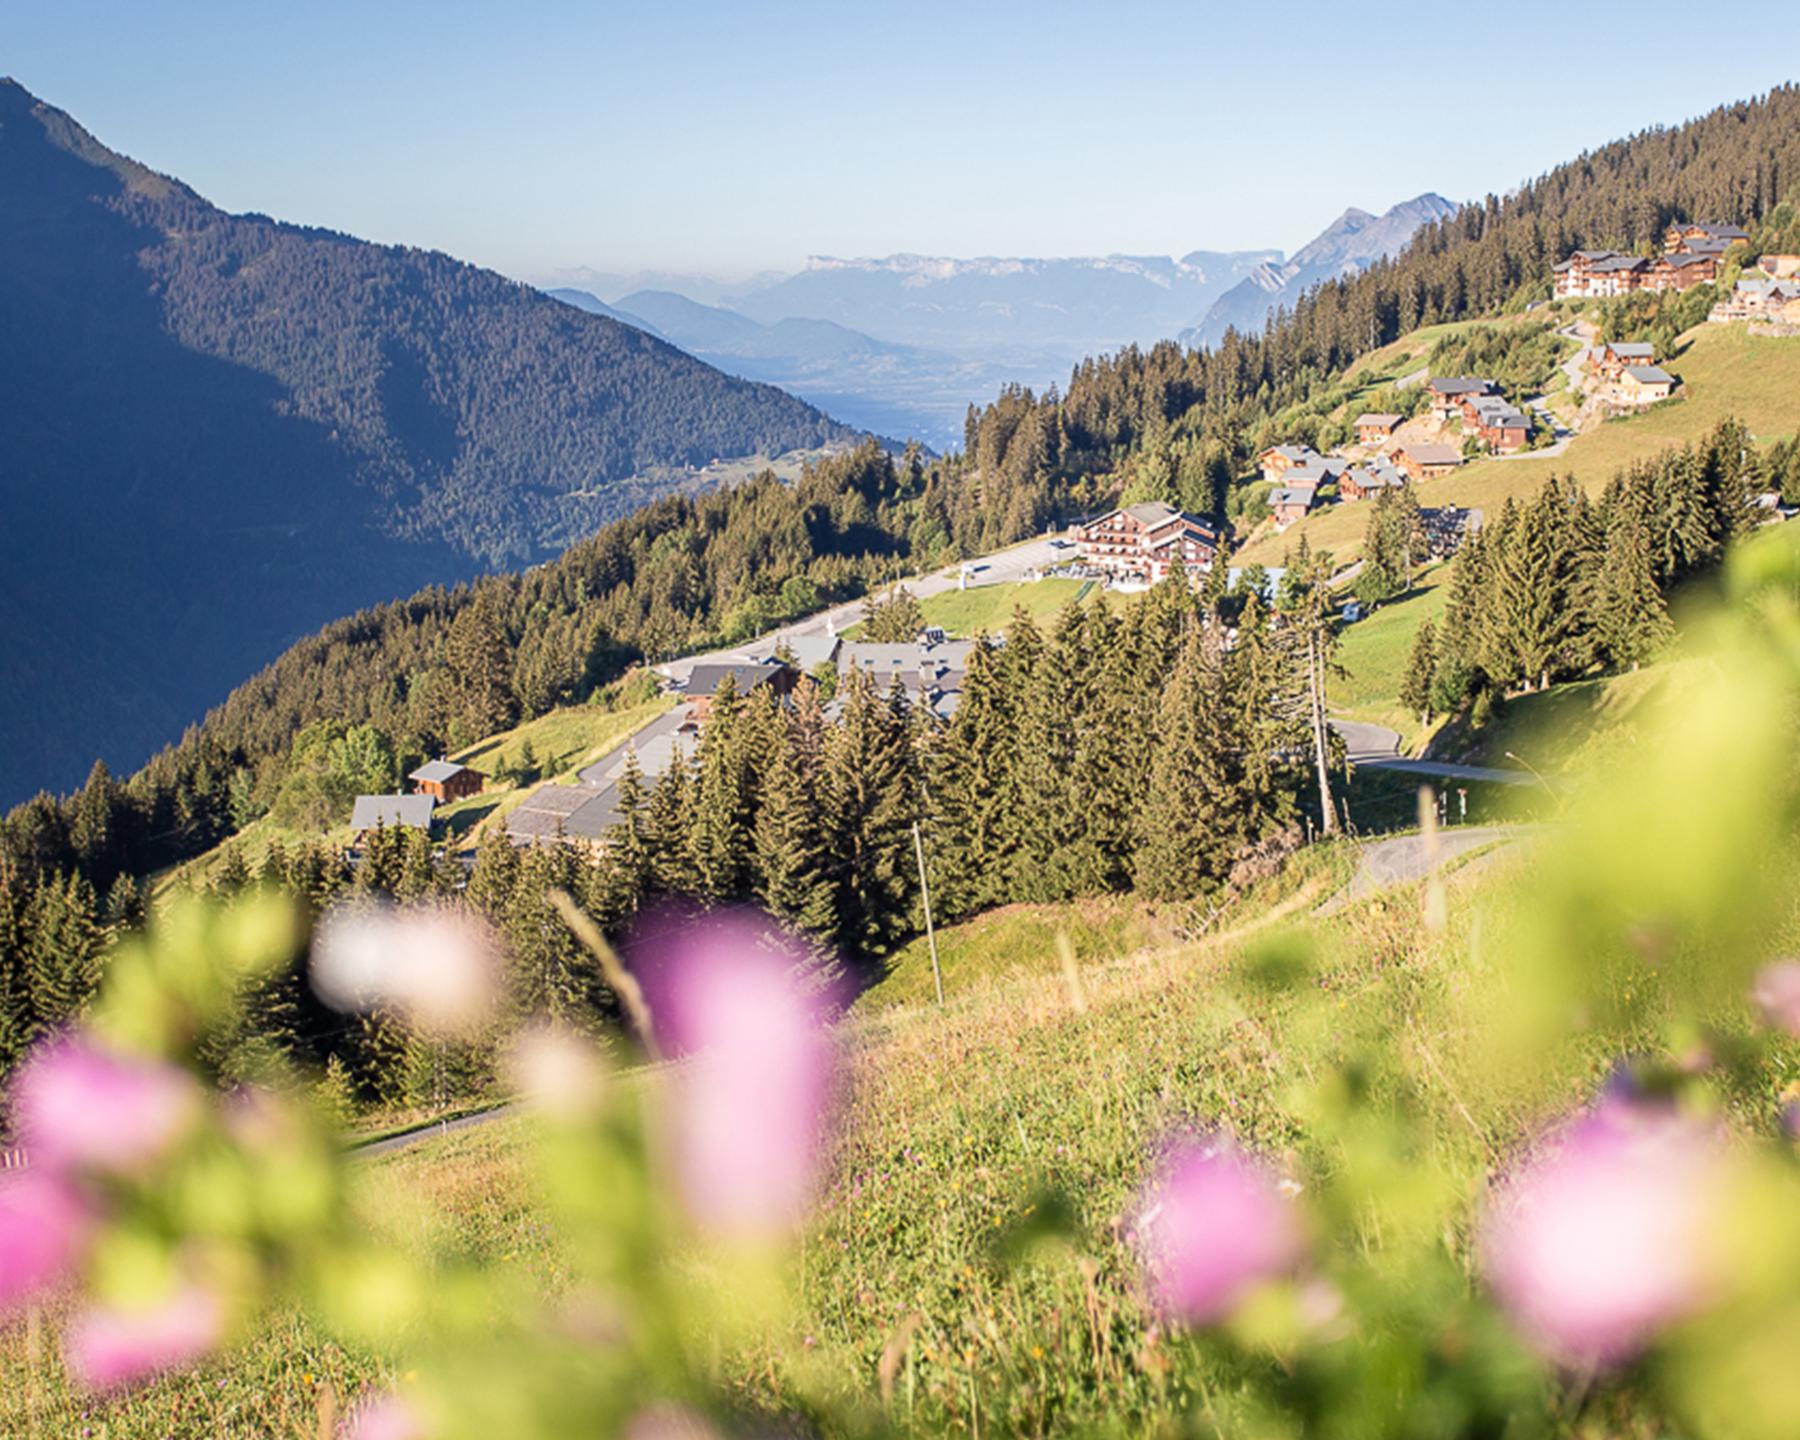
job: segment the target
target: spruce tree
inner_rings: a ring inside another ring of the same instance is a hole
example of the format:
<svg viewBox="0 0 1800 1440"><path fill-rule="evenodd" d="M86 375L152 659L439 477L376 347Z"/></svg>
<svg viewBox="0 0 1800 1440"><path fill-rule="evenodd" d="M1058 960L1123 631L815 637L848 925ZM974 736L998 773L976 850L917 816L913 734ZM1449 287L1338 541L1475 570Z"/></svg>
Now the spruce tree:
<svg viewBox="0 0 1800 1440"><path fill-rule="evenodd" d="M1185 646L1163 697L1154 759L1143 804L1149 819L1135 857L1134 872L1138 888L1152 898L1173 900L1197 897L1224 875L1245 837L1240 778L1231 759L1237 748L1230 711L1224 700L1223 668L1214 643L1196 636Z"/></svg>
<svg viewBox="0 0 1800 1440"><path fill-rule="evenodd" d="M93 886L77 871L40 879L32 898L24 927L29 938L25 958L27 1002L33 1036L64 1025L79 1014L99 982L103 935Z"/></svg>
<svg viewBox="0 0 1800 1440"><path fill-rule="evenodd" d="M1653 553L1641 488L1622 493L1609 510L1606 544L1591 602L1600 658L1611 666L1635 668L1663 647L1674 633L1668 611L1655 579Z"/></svg>
<svg viewBox="0 0 1800 1440"><path fill-rule="evenodd" d="M744 886L749 846L749 772L745 752L745 705L729 675L720 685L701 736L688 837L696 894L712 901L736 896Z"/></svg>
<svg viewBox="0 0 1800 1440"><path fill-rule="evenodd" d="M841 720L827 735L820 791L836 878L837 936L848 949L864 955L884 954L909 927L911 904L916 886L911 826L916 817L910 806L912 785L907 726L902 702L896 693L878 697L868 676L856 672L849 678Z"/></svg>
<svg viewBox="0 0 1800 1440"><path fill-rule="evenodd" d="M1432 713L1436 679L1437 653L1437 632L1433 622L1428 619L1421 623L1410 651L1399 694L1400 702L1418 716L1421 725L1428 723Z"/></svg>
<svg viewBox="0 0 1800 1440"><path fill-rule="evenodd" d="M754 889L758 900L771 915L794 928L818 936L828 936L836 929L835 894L829 873L830 862L815 794L801 777L792 745L784 742L775 752L766 772L752 834Z"/></svg>
<svg viewBox="0 0 1800 1440"><path fill-rule="evenodd" d="M926 786L928 805L927 834L935 903L939 915L952 918L1004 900L1010 872L1010 831L1013 813L1020 802L1017 774L1018 736L1011 693L996 650L981 635L970 653L957 710L929 752Z"/></svg>

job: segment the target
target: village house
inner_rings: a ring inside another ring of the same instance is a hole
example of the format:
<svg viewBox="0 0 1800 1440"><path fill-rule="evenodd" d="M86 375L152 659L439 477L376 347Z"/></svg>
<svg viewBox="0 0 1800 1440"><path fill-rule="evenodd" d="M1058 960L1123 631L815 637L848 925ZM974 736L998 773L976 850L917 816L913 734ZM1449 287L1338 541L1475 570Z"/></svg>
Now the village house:
<svg viewBox="0 0 1800 1440"><path fill-rule="evenodd" d="M1466 424L1495 454L1514 453L1524 448L1529 441L1531 426L1529 417L1498 396L1481 398L1466 408Z"/></svg>
<svg viewBox="0 0 1800 1440"><path fill-rule="evenodd" d="M1639 288L1640 276L1650 263L1643 257L1602 249L1576 251L1568 259L1552 266L1554 294L1559 298L1585 298L1618 296Z"/></svg>
<svg viewBox="0 0 1800 1440"><path fill-rule="evenodd" d="M1359 443L1366 446L1377 446L1391 438L1403 421L1403 417L1395 413L1377 412L1361 414L1354 423Z"/></svg>
<svg viewBox="0 0 1800 1440"><path fill-rule="evenodd" d="M1436 377L1427 382L1433 414L1440 421L1447 422L1460 416L1465 398L1498 394L1498 387L1493 381L1482 378L1465 376L1461 377Z"/></svg>
<svg viewBox="0 0 1800 1440"><path fill-rule="evenodd" d="M1257 457L1263 480L1270 482L1279 481L1291 467L1316 462L1321 458L1311 446L1283 444L1270 447Z"/></svg>
<svg viewBox="0 0 1800 1440"><path fill-rule="evenodd" d="M1664 235L1665 250L1670 255L1693 253L1720 254L1732 244L1748 240L1748 233L1737 225L1708 222L1687 222L1669 226Z"/></svg>
<svg viewBox="0 0 1800 1440"><path fill-rule="evenodd" d="M708 719L719 687L729 678L740 698L767 685L778 698L791 694L800 673L786 664L719 663L709 662L694 665L684 687L695 722L703 724Z"/></svg>
<svg viewBox="0 0 1800 1440"><path fill-rule="evenodd" d="M1430 443L1413 443L1405 446L1395 452L1394 459L1401 471L1412 481L1418 482L1450 474L1464 462L1461 451L1450 445Z"/></svg>
<svg viewBox="0 0 1800 1440"><path fill-rule="evenodd" d="M1602 381L1615 381L1628 365L1654 364L1655 359L1654 346L1648 342L1604 342L1590 351L1592 370Z"/></svg>
<svg viewBox="0 0 1800 1440"><path fill-rule="evenodd" d="M1672 375L1655 365L1632 365L1626 367L1609 389L1607 398L1616 405L1635 407L1647 406L1669 398L1673 394L1677 381Z"/></svg>
<svg viewBox="0 0 1800 1440"><path fill-rule="evenodd" d="M351 826L354 833L353 848L361 848L368 834L378 829L416 829L430 834L437 801L429 794L407 795L359 795L354 799Z"/></svg>
<svg viewBox="0 0 1800 1440"><path fill-rule="evenodd" d="M1338 481L1338 494L1341 501L1354 502L1372 498L1382 489L1398 489L1406 484L1406 477L1386 459L1376 459L1364 466L1352 467Z"/></svg>
<svg viewBox="0 0 1800 1440"><path fill-rule="evenodd" d="M1651 291L1684 291L1717 278L1718 256L1713 253L1694 251L1662 256L1648 263L1639 274L1638 288Z"/></svg>
<svg viewBox="0 0 1800 1440"><path fill-rule="evenodd" d="M1162 502L1143 502L1116 510L1076 529L1076 538L1081 564L1114 580L1159 583L1176 565L1189 573L1210 569L1220 544L1217 530L1205 521Z"/></svg>
<svg viewBox="0 0 1800 1440"><path fill-rule="evenodd" d="M1771 323L1800 323L1800 275L1791 281L1740 279L1729 296L1715 305L1709 313L1709 320L1718 323L1737 321L1759 320Z"/></svg>
<svg viewBox="0 0 1800 1440"><path fill-rule="evenodd" d="M1800 254L1764 254L1757 262L1758 268L1768 277L1774 279L1800 278Z"/></svg>
<svg viewBox="0 0 1800 1440"><path fill-rule="evenodd" d="M1268 502L1277 530L1284 530L1304 517L1316 504L1318 486L1312 482L1278 487L1269 493Z"/></svg>
<svg viewBox="0 0 1800 1440"><path fill-rule="evenodd" d="M426 763L409 774L408 779L413 783L413 795L430 795L438 804L449 804L481 792L485 777L479 772L445 758Z"/></svg>

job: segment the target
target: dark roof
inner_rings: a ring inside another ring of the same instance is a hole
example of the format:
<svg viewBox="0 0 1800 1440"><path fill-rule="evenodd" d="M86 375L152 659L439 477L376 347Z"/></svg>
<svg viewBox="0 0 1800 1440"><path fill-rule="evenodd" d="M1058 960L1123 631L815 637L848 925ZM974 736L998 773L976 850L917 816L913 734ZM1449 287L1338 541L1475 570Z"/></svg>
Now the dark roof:
<svg viewBox="0 0 1800 1440"><path fill-rule="evenodd" d="M1429 380L1429 387L1435 392L1446 395L1456 395L1491 392L1497 388L1493 381L1478 377L1463 376L1461 377L1437 377Z"/></svg>
<svg viewBox="0 0 1800 1440"><path fill-rule="evenodd" d="M456 762L440 759L427 762L411 773L408 778L415 781L428 782L444 782L465 771L466 767Z"/></svg>
<svg viewBox="0 0 1800 1440"><path fill-rule="evenodd" d="M1643 257L1624 254L1614 254L1593 264L1592 270L1610 272L1634 270L1644 267L1648 263Z"/></svg>
<svg viewBox="0 0 1800 1440"><path fill-rule="evenodd" d="M1748 232L1735 224L1714 222L1691 222L1672 228L1684 233L1691 230L1699 230L1712 239L1748 239Z"/></svg>
<svg viewBox="0 0 1800 1440"><path fill-rule="evenodd" d="M1396 413L1375 412L1360 415L1355 423L1358 427L1373 426L1381 426L1390 428L1401 423L1403 417Z"/></svg>
<svg viewBox="0 0 1800 1440"><path fill-rule="evenodd" d="M1702 250L1695 250L1688 253L1678 253L1661 257L1661 262L1676 268L1686 267L1717 259L1717 252Z"/></svg>
<svg viewBox="0 0 1800 1440"><path fill-rule="evenodd" d="M727 678L733 679L738 694L748 693L782 673L786 667L776 664L732 663L708 662L694 665L690 673L684 690L693 696L713 694Z"/></svg>
<svg viewBox="0 0 1800 1440"><path fill-rule="evenodd" d="M1270 492L1268 502L1272 508L1284 505L1301 505L1309 509L1316 499L1316 487L1309 485L1289 486L1279 487Z"/></svg>
<svg viewBox="0 0 1800 1440"><path fill-rule="evenodd" d="M1675 383L1675 378L1658 366L1648 365L1644 366L1626 366L1624 373L1644 384Z"/></svg>
<svg viewBox="0 0 1800 1440"><path fill-rule="evenodd" d="M436 803L435 798L428 795L360 795L355 798L351 820L351 827L360 832L380 827L421 829L429 831Z"/></svg>
<svg viewBox="0 0 1800 1440"><path fill-rule="evenodd" d="M1654 355L1654 345L1650 342L1607 342L1605 348L1613 354L1622 358L1637 357L1637 356L1650 357Z"/></svg>
<svg viewBox="0 0 1800 1440"><path fill-rule="evenodd" d="M552 783L542 786L526 798L507 818L506 827L509 835L518 839L550 839L558 837L597 838L610 820L613 808L608 797L612 790L585 786L570 786Z"/></svg>

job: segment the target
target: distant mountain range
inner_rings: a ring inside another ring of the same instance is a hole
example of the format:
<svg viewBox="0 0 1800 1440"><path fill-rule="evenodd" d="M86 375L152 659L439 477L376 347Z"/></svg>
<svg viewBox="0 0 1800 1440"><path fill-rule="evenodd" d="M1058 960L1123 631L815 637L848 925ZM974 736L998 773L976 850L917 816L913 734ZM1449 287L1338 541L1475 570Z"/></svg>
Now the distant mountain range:
<svg viewBox="0 0 1800 1440"><path fill-rule="evenodd" d="M220 211L185 185L108 150L71 117L0 79L0 630L7 638L6 683L0 687L0 803L40 786L72 787L96 755L132 768L294 639L357 607L505 564L531 563L723 457L769 455L853 440L856 432L781 390L729 376L632 324L574 310L511 280L440 254Z"/></svg>
<svg viewBox="0 0 1800 1440"><path fill-rule="evenodd" d="M585 271L596 288L556 288L549 292L570 303L637 323L727 371L779 385L849 422L887 435L916 437L939 449L960 445L966 407L987 402L1003 385L1065 386L1074 367L1087 357L1176 338L1189 345L1216 343L1228 326L1259 332L1270 312L1319 282L1397 252L1421 225L1455 211L1449 201L1428 193L1377 216L1352 208L1290 259L1279 249L1189 252L1179 258L1121 255L1080 258L891 256L855 259L815 256L797 273L729 282L675 275L625 277Z"/></svg>
<svg viewBox="0 0 1800 1440"><path fill-rule="evenodd" d="M1263 264L1212 303L1197 322L1180 332L1181 343L1193 347L1214 345L1233 327L1241 333L1260 333L1274 309L1291 304L1315 285L1398 253L1422 226L1456 213L1455 204L1430 192L1396 205L1378 217L1358 208L1347 209L1334 223L1285 262L1278 258Z"/></svg>

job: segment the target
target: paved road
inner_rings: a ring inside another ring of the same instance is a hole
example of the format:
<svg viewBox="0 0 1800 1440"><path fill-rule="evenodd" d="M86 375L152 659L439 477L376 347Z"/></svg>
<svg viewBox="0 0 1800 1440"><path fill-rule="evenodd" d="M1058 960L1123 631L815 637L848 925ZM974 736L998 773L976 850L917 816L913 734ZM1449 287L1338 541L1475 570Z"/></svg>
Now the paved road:
<svg viewBox="0 0 1800 1440"><path fill-rule="evenodd" d="M1343 719L1332 719L1330 724L1345 739L1348 761L1359 766L1386 769L1434 778L1467 780L1526 785L1540 783L1527 771L1463 765L1404 757L1400 752L1398 733L1386 727Z"/></svg>
<svg viewBox="0 0 1800 1440"><path fill-rule="evenodd" d="M1513 841L1523 833L1519 827L1495 826L1448 827L1437 831L1434 848L1421 833L1370 842L1362 845L1359 866L1348 886L1320 907L1319 914L1326 915L1367 896L1425 878L1435 864L1440 865L1471 850L1499 841Z"/></svg>
<svg viewBox="0 0 1800 1440"><path fill-rule="evenodd" d="M1026 572L1075 558L1073 547L1059 548L1047 537L1041 537L968 562L970 588L1021 581ZM861 620L867 596L781 626L759 637L751 647L763 653L776 647L782 640L840 632ZM900 581L916 598L923 599L958 588L961 563L925 575ZM685 679L697 663L726 663L742 656L746 647L740 646L670 661L658 667L659 671L679 681Z"/></svg>
<svg viewBox="0 0 1800 1440"><path fill-rule="evenodd" d="M509 1103L491 1109L428 1125L397 1135L351 1147L351 1153L358 1157L372 1157L397 1151L462 1130L478 1126L512 1113L515 1107Z"/></svg>

